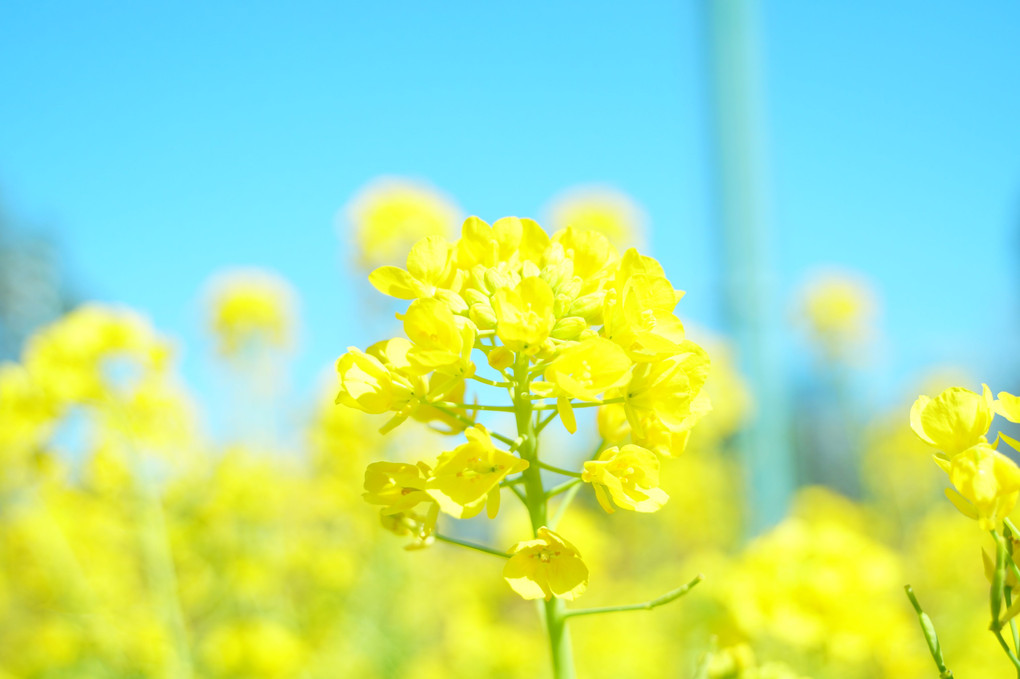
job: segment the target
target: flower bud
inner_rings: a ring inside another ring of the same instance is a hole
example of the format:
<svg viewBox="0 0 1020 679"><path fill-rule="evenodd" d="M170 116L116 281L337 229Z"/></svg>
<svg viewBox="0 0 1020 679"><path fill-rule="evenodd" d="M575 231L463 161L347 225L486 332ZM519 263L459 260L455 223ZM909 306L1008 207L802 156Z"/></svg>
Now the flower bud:
<svg viewBox="0 0 1020 679"><path fill-rule="evenodd" d="M460 295L450 290L439 288L436 292L435 297L447 305L453 314L462 314L468 310L468 305Z"/></svg>
<svg viewBox="0 0 1020 679"><path fill-rule="evenodd" d="M501 370L508 368L513 364L514 358L513 353L505 347L497 347L488 353L487 360L492 369Z"/></svg>
<svg viewBox="0 0 1020 679"><path fill-rule="evenodd" d="M494 311L487 301L483 303L472 304L468 312L468 316L476 325L481 330L487 330L495 328L497 323L497 319Z"/></svg>
<svg viewBox="0 0 1020 679"><path fill-rule="evenodd" d="M486 289L494 293L497 289L513 287L507 277L495 269L487 269L484 274L484 281Z"/></svg>
<svg viewBox="0 0 1020 679"><path fill-rule="evenodd" d="M564 340L573 340L577 338L583 330L587 329L587 324L583 318L574 316L559 319L550 334L554 338Z"/></svg>
<svg viewBox="0 0 1020 679"><path fill-rule="evenodd" d="M589 321L597 319L601 311L603 300L605 294L602 290L579 297L573 302L568 310L569 316L579 316Z"/></svg>
<svg viewBox="0 0 1020 679"><path fill-rule="evenodd" d="M469 305L480 304L490 305L490 296L478 289L474 288L470 288L461 293Z"/></svg>

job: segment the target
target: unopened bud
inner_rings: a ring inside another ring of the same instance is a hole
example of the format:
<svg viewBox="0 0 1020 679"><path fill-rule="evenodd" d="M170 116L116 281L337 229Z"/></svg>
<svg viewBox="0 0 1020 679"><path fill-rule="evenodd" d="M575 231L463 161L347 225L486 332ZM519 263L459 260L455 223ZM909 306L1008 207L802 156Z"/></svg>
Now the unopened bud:
<svg viewBox="0 0 1020 679"><path fill-rule="evenodd" d="M501 273L494 269L487 269L484 274L484 279L485 287L488 291L493 292L502 288L512 287L509 283L508 279Z"/></svg>
<svg viewBox="0 0 1020 679"><path fill-rule="evenodd" d="M495 348L488 353L487 360L489 365L496 370L502 370L510 367L514 361L514 355L508 348L500 346Z"/></svg>
<svg viewBox="0 0 1020 679"><path fill-rule="evenodd" d="M587 324L583 318L574 316L560 318L554 326L550 334L554 338L562 340L574 340L587 328Z"/></svg>
<svg viewBox="0 0 1020 679"><path fill-rule="evenodd" d="M482 303L472 304L468 311L468 316L480 330L487 330L495 328L497 324L497 319L493 308L487 303Z"/></svg>
<svg viewBox="0 0 1020 679"><path fill-rule="evenodd" d="M603 300L605 295L604 291L597 291L577 298L571 305L568 311L569 316L578 316L584 318L590 322L598 318L601 313Z"/></svg>
<svg viewBox="0 0 1020 679"><path fill-rule="evenodd" d="M470 288L462 292L462 295L469 305L481 304L490 305L490 297L484 292L478 289Z"/></svg>
<svg viewBox="0 0 1020 679"><path fill-rule="evenodd" d="M460 295L451 290L441 289L436 289L435 298L446 304L454 314L462 314L468 310L468 305Z"/></svg>

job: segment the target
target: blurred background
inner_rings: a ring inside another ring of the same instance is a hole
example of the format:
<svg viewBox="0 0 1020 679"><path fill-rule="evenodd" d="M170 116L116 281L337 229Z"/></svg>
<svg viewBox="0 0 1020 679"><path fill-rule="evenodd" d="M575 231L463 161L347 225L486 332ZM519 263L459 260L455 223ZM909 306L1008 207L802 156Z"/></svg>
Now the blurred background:
<svg viewBox="0 0 1020 679"><path fill-rule="evenodd" d="M321 550L343 552L321 517L360 512L360 470L375 454L326 463L331 451L381 446L344 432L364 425L317 412L332 388L332 363L341 352L396 334L395 310L368 285L365 274L378 264L402 264L409 242L428 233L454 234L465 217L532 216L549 230L580 223L659 258L674 285L688 292L676 310L694 338L718 349L723 419L703 438L704 468L685 470L713 500L673 500L678 512L728 506L713 536L677 537L675 563L741 563L745 585L772 567L769 557L740 551L791 515L832 515L855 553L875 552L885 574L941 551L922 535L941 503L937 477L900 497L891 478L915 477L932 464L904 429L912 399L949 385L1016 391L1020 219L1020 90L1012 86L1020 58L1020 7L1004 4L978 11L952 3L830 4L707 2L481 4L207 3L189 5L45 2L0 4L0 359L18 361L31 334L87 301L135 309L166 339L205 439L240 487L221 506L285 532L250 496L270 482L265 460L317 459L355 501L309 509L301 544L285 552L307 556L330 599L309 598L254 570L247 551L239 572L214 585L199 563L228 557L167 556L151 544L139 553L157 602L168 594L162 562L203 573L174 615L157 614L145 649L195 647L190 667L210 676L309 676L342 661L315 653L373 605L349 553L344 577L329 581ZM798 656L793 641L756 636L769 623L733 624L736 609L721 595L691 630L688 662L720 638L722 645L747 643L816 677L833 658L849 663L842 676L916 676L865 640L814 641ZM129 676L147 663L180 677L175 651L139 659L113 641L85 632L65 666L25 660L15 642L0 650L0 668L14 676ZM363 660L359 676L471 674L478 659L419 659L412 641L387 639L397 607L370 617L387 661ZM26 616L52 624L65 600L84 610L103 597L84 588L87 572L70 593L6 585L7 625L21 627ZM414 597L408 558L360 514L346 526ZM198 525L195 497L223 483L207 471L202 487L162 498L189 518L167 541L189 544ZM261 350L231 345L231 302L273 329ZM84 560L71 538L52 538L34 552L49 564ZM65 462L92 458L73 425L55 434ZM222 648L279 645L281 651L253 670ZM807 547L814 524L773 540L781 554ZM472 609L456 632L493 625L492 612ZM298 481L274 500L280 509L308 493ZM270 598L259 585L286 599L269 614L250 603ZM927 564L935 581L953 582L963 575ZM226 302L236 281L255 301ZM525 671L510 658L488 676ZM509 607L496 577L491 607ZM868 511L900 521L877 528ZM75 494L60 511L83 511ZM920 640L906 621L903 638ZM236 596L238 581L256 592Z"/></svg>

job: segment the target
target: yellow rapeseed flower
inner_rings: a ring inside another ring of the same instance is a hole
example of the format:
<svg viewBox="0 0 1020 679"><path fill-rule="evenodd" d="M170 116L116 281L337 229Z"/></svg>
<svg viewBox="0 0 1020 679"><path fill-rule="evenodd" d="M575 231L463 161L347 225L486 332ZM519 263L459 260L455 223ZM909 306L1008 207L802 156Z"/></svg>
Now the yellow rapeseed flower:
<svg viewBox="0 0 1020 679"><path fill-rule="evenodd" d="M995 450L991 445L981 442L949 458L936 456L936 461L947 473L956 490L946 489L947 496L962 513L978 521L982 529L991 530L998 527L1006 516L1013 510L1020 495L1020 469L1011 459Z"/></svg>
<svg viewBox="0 0 1020 679"><path fill-rule="evenodd" d="M502 288L496 291L492 298L493 307L497 320L497 334L505 346L512 351L532 355L539 351L551 332L556 320L553 314L554 295L548 284L540 277L524 278L514 289Z"/></svg>
<svg viewBox="0 0 1020 679"><path fill-rule="evenodd" d="M399 337L371 345L365 353L355 347L349 347L347 352L338 358L336 367L340 382L336 403L374 414L389 412L409 412L415 403L425 392L424 381L408 373L409 364L396 364L392 362L395 357L406 356L411 344L406 340Z"/></svg>
<svg viewBox="0 0 1020 679"><path fill-rule="evenodd" d="M575 547L553 531L543 526L538 529L536 539L521 541L509 550L511 556L504 567L503 576L514 591L525 599L543 599L548 600L554 597L572 601L586 590L588 582L588 570Z"/></svg>
<svg viewBox="0 0 1020 679"><path fill-rule="evenodd" d="M601 337L591 337L560 351L543 372L546 381L571 397L590 402L597 402L600 394L616 386L626 378L631 366L631 361L620 347L614 343ZM538 394L541 389L537 383L532 387Z"/></svg>
<svg viewBox="0 0 1020 679"><path fill-rule="evenodd" d="M659 487L659 460L653 452L636 445L628 444L621 448L615 447L604 449L596 460L585 462L581 480L593 484L599 504L609 513L615 512L609 498L620 508L641 512L655 512L668 501L668 495Z"/></svg>
<svg viewBox="0 0 1020 679"><path fill-rule="evenodd" d="M512 454L496 449L488 433L480 427L470 427L464 432L468 442L440 455L425 491L438 503L442 511L457 518L469 518L477 515L485 505L489 518L494 518L499 510L500 490L499 485L508 475L524 471L530 464Z"/></svg>
<svg viewBox="0 0 1020 679"><path fill-rule="evenodd" d="M987 385L983 385L983 394L977 394L962 387L952 387L945 390L934 399L920 395L911 408L910 419L912 429L925 442L951 457L985 441L993 416L993 398Z"/></svg>

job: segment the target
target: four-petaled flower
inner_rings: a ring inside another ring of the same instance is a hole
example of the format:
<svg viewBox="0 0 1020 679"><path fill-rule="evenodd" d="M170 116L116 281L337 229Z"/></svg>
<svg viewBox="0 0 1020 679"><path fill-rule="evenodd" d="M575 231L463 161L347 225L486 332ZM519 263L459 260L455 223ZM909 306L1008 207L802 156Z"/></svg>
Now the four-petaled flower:
<svg viewBox="0 0 1020 679"><path fill-rule="evenodd" d="M504 568L503 574L510 587L524 599L550 599L555 597L571 601L585 592L588 582L588 570L575 547L553 531L543 526L538 529L536 539L519 542L508 551L511 555Z"/></svg>

